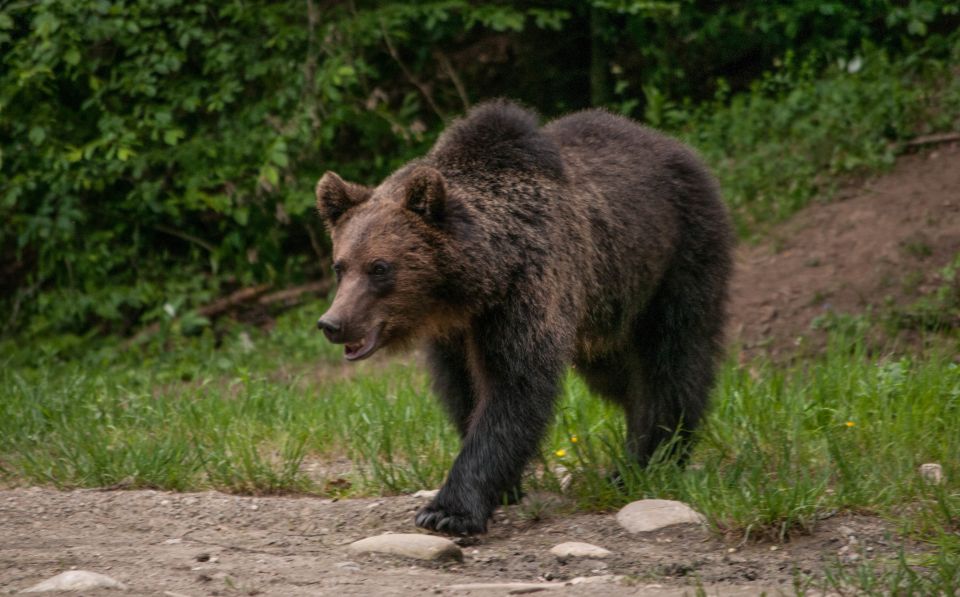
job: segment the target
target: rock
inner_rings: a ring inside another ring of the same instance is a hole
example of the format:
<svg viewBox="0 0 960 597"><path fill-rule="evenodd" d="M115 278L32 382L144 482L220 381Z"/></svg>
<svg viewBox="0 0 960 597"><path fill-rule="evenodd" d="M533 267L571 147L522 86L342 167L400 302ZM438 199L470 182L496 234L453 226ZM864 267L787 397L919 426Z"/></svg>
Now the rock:
<svg viewBox="0 0 960 597"><path fill-rule="evenodd" d="M848 545L838 550L837 554L840 561L846 564L851 564L856 562L860 559L860 555L851 548L854 546Z"/></svg>
<svg viewBox="0 0 960 597"><path fill-rule="evenodd" d="M439 493L439 489L434 489L430 490L425 489L419 490L413 494L413 498L418 498L433 499Z"/></svg>
<svg viewBox="0 0 960 597"><path fill-rule="evenodd" d="M705 522L704 517L682 502L670 500L648 499L633 502L623 507L617 514L617 522L629 532L636 533L653 531L677 524L701 524Z"/></svg>
<svg viewBox="0 0 960 597"><path fill-rule="evenodd" d="M62 591L88 591L109 588L123 590L127 589L126 585L108 576L93 572L77 570L72 570L59 574L20 592L23 593L32 593Z"/></svg>
<svg viewBox="0 0 960 597"><path fill-rule="evenodd" d="M333 565L336 568L353 572L357 572L362 571L360 567L356 562L350 561L346 561L342 562L339 562Z"/></svg>
<svg viewBox="0 0 960 597"><path fill-rule="evenodd" d="M619 582L625 578L620 575L601 575L588 577L577 577L565 582L491 582L471 583L448 585L445 589L453 591L480 592L489 592L500 595L526 594L567 588L573 585L595 584Z"/></svg>
<svg viewBox="0 0 960 597"><path fill-rule="evenodd" d="M561 465L554 467L554 474L557 478L559 480L561 492L564 493L568 492L572 484L573 478L567 468Z"/></svg>
<svg viewBox="0 0 960 597"><path fill-rule="evenodd" d="M445 589L453 591L464 591L471 592L484 591L493 592L498 595L509 594L526 594L549 590L561 589L566 586L565 583L559 582L488 582L486 583L472 583L448 585Z"/></svg>
<svg viewBox="0 0 960 597"><path fill-rule="evenodd" d="M609 550L592 544L580 542L564 542L553 547L549 552L561 559L572 558L587 558L602 559L612 554Z"/></svg>
<svg viewBox="0 0 960 597"><path fill-rule="evenodd" d="M356 541L348 547L353 553L377 553L402 556L422 560L439 560L454 559L462 562L463 558L461 548L448 539L424 534L385 534Z"/></svg>
<svg viewBox="0 0 960 597"><path fill-rule="evenodd" d="M936 485L940 485L943 481L943 475L942 466L937 463L927 463L921 465L919 471L921 476L927 484Z"/></svg>
<svg viewBox="0 0 960 597"><path fill-rule="evenodd" d="M602 575L583 577L576 577L568 581L567 584L573 585L588 584L611 583L617 583L624 580L626 576L620 575L604 574L606 575Z"/></svg>

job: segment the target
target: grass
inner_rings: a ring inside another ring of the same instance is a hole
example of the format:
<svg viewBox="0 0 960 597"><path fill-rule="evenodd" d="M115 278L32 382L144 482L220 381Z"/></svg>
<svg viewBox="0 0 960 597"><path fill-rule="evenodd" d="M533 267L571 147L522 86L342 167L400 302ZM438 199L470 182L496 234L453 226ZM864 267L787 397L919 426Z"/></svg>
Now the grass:
<svg viewBox="0 0 960 597"><path fill-rule="evenodd" d="M60 353L11 352L0 368L0 477L7 485L42 484L60 487L145 487L178 490L217 489L230 492L261 494L303 492L332 496L389 494L439 486L457 450L458 440L428 390L425 375L412 363L367 364L355 375L344 374L337 354L311 328L320 305L288 313L271 334L237 328L217 345L212 335L171 340L176 350L160 350L161 343L125 352L107 349L64 359ZM642 471L622 460L623 422L618 410L590 395L582 381L568 375L552 427L527 482L530 487L559 490L556 467L562 465L573 478L568 491L582 509L607 510L641 497L675 498L694 504L717 532L740 538L782 541L811 529L820 519L839 511L878 513L901 521L905 533L941 546L929 560L891 562L876 571L838 566L822 582L899 587L939 587L948 571L960 567L957 532L960 527L960 434L960 366L943 356L875 359L838 331L830 348L820 358L784 369L758 362L747 368L730 363L723 369L710 418L702 430L690 466L683 470L667 458ZM924 462L941 462L947 482L939 486L925 485L916 470ZM345 456L354 463L352 474L333 468L324 475L324 463ZM614 468L622 471L625 488L617 490L605 477Z"/></svg>

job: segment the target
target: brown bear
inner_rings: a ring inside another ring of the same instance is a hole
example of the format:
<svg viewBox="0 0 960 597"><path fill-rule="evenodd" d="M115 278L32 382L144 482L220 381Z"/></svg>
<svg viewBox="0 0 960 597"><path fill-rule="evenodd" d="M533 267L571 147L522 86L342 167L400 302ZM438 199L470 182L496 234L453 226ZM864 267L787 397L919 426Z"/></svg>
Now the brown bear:
<svg viewBox="0 0 960 597"><path fill-rule="evenodd" d="M338 288L333 303L317 323L330 341L344 344L347 360L365 359L379 349L424 341L433 387L461 435L463 447L436 498L415 516L417 526L452 534L483 533L496 506L518 490L522 473L547 429L565 369L572 364L594 392L621 405L626 412L628 452L643 465L662 442L687 435L702 419L721 352L733 235L716 183L696 155L679 142L622 117L600 110L588 110L557 119L540 128L535 114L504 99L481 104L446 129L426 156L406 164L375 188L345 182L334 173L325 173L316 188L319 211L331 233Z"/></svg>

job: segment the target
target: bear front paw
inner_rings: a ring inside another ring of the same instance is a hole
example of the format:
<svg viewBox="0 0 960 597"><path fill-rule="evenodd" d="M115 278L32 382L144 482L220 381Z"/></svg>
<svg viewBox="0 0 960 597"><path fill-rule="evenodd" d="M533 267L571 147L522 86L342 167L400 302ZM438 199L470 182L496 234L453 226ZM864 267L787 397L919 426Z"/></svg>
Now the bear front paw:
<svg viewBox="0 0 960 597"><path fill-rule="evenodd" d="M438 505L432 504L421 509L416 515L415 522L418 527L451 535L468 535L485 533L487 526L487 516L480 517L468 514L454 513Z"/></svg>

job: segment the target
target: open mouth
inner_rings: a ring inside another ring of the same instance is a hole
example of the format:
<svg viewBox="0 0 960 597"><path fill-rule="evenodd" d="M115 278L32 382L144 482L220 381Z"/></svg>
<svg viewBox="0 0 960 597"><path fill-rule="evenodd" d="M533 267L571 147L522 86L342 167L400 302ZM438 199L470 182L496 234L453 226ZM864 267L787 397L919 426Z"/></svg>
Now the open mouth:
<svg viewBox="0 0 960 597"><path fill-rule="evenodd" d="M363 338L357 342L345 343L344 348L344 354L346 359L350 361L355 361L365 359L374 353L379 347L380 336L384 325L381 323L376 326Z"/></svg>

